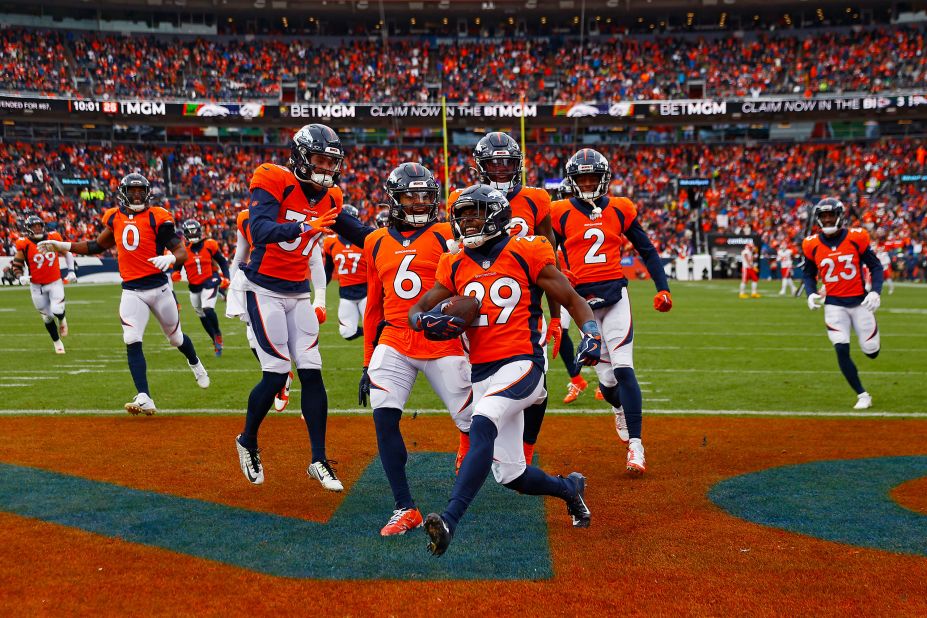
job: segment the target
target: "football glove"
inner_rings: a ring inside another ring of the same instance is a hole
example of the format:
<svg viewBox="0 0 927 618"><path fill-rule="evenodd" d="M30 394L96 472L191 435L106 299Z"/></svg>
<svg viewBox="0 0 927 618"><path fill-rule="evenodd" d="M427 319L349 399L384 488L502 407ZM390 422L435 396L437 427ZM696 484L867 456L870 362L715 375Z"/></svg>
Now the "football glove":
<svg viewBox="0 0 927 618"><path fill-rule="evenodd" d="M28 275L23 275L19 276L19 281L20 285L25 286L30 284L31 282L31 277Z"/></svg>
<svg viewBox="0 0 927 618"><path fill-rule="evenodd" d="M669 291L659 291L654 298L654 309L660 312L666 312L670 311L673 305L671 295Z"/></svg>
<svg viewBox="0 0 927 618"><path fill-rule="evenodd" d="M368 373L368 368L364 366L358 389L358 404L365 407L367 406L370 393L371 382Z"/></svg>
<svg viewBox="0 0 927 618"><path fill-rule="evenodd" d="M562 338L562 325L560 319L553 319L550 324L547 331L547 336L545 344L552 343L552 358L557 358Z"/></svg>
<svg viewBox="0 0 927 618"><path fill-rule="evenodd" d="M318 234L331 234L330 226L334 223L337 217L337 213L334 210L330 210L318 218L307 221L303 221L300 225L301 232L300 236L307 237L312 237Z"/></svg>
<svg viewBox="0 0 927 618"><path fill-rule="evenodd" d="M327 309L323 306L315 306L314 309L319 325L324 324L327 318Z"/></svg>
<svg viewBox="0 0 927 618"><path fill-rule="evenodd" d="M450 340L463 334L467 325L461 318L443 313L442 310L447 302L443 302L428 312L419 312L413 316L413 329L424 332L426 339L438 341Z"/></svg>
<svg viewBox="0 0 927 618"><path fill-rule="evenodd" d="M66 276L65 278L66 282L71 283L75 283L78 281L78 277L74 271L70 271Z"/></svg>
<svg viewBox="0 0 927 618"><path fill-rule="evenodd" d="M161 255L146 260L150 262L158 269L165 272L172 269L176 261L176 256L172 253Z"/></svg>
<svg viewBox="0 0 927 618"><path fill-rule="evenodd" d="M861 306L869 311L874 312L880 307L880 294L874 291L869 292L861 303Z"/></svg>
<svg viewBox="0 0 927 618"><path fill-rule="evenodd" d="M220 286L219 284L220 289L224 290L229 288L230 284L230 280L224 276L220 278Z"/></svg>
<svg viewBox="0 0 927 618"><path fill-rule="evenodd" d="M46 240L38 243L37 248L38 251L43 253L51 251L61 253L70 251L72 243L66 241Z"/></svg>
<svg viewBox="0 0 927 618"><path fill-rule="evenodd" d="M807 305L810 310L814 311L820 308L823 303L824 297L817 293L811 293L807 298Z"/></svg>
<svg viewBox="0 0 927 618"><path fill-rule="evenodd" d="M581 329L583 333L583 337L579 345L578 352L576 358L576 363L586 366L592 366L597 364L600 360L602 342L600 333L596 321L589 321L582 325Z"/></svg>
<svg viewBox="0 0 927 618"><path fill-rule="evenodd" d="M176 270L172 272L171 277L172 281L176 282L180 282L182 278L181 272L178 270Z"/></svg>

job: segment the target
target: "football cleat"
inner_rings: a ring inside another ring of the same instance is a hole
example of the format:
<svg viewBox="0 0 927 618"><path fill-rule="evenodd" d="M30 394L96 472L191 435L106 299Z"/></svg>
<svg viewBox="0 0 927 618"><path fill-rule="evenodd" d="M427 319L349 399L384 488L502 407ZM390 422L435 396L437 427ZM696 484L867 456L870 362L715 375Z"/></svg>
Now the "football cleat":
<svg viewBox="0 0 927 618"><path fill-rule="evenodd" d="M214 346L215 356L217 357L221 357L223 349L223 343L221 334L216 336L213 342Z"/></svg>
<svg viewBox="0 0 927 618"><path fill-rule="evenodd" d="M604 396L600 388L601 387L597 387L595 394L595 399L600 401L604 401Z"/></svg>
<svg viewBox="0 0 927 618"><path fill-rule="evenodd" d="M311 477L319 481L325 489L335 492L340 492L344 490L343 485L337 477L334 469L331 464L336 462L329 460L322 460L310 464L307 470L307 474Z"/></svg>
<svg viewBox="0 0 927 618"><path fill-rule="evenodd" d="M750 297L755 299L763 297L762 296L762 295L758 293L752 293L750 296Z"/></svg>
<svg viewBox="0 0 927 618"><path fill-rule="evenodd" d="M274 409L279 412L283 411L287 407L289 400L290 390L293 378L293 374L290 370L284 386L275 396L274 403Z"/></svg>
<svg viewBox="0 0 927 618"><path fill-rule="evenodd" d="M628 473L632 475L639 476L643 475L646 470L644 448L638 438L629 443L627 452L626 467Z"/></svg>
<svg viewBox="0 0 927 618"><path fill-rule="evenodd" d="M572 519L572 526L577 527L586 528L590 526L591 520L591 513L584 500L585 489L586 485L586 479L580 472L574 472L569 474L567 478L573 482L575 489L574 495L566 501L567 510Z"/></svg>
<svg viewBox="0 0 927 618"><path fill-rule="evenodd" d="M624 412L623 407L615 408L613 406L615 428L619 438L623 443L627 444L629 441L629 433L625 415Z"/></svg>
<svg viewBox="0 0 927 618"><path fill-rule="evenodd" d="M470 444L469 435L460 431L460 440L455 462L455 475L458 475L461 466L465 457L469 450Z"/></svg>
<svg viewBox="0 0 927 618"><path fill-rule="evenodd" d="M68 325L66 319L62 319L59 324L59 333L60 337L67 337L69 333Z"/></svg>
<svg viewBox="0 0 927 618"><path fill-rule="evenodd" d="M199 361L195 364L189 364L189 366L194 375L196 381L199 387L205 389L209 387L210 383L210 379L206 370L201 361Z"/></svg>
<svg viewBox="0 0 927 618"><path fill-rule="evenodd" d="M257 485L264 483L264 473L259 449L248 449L240 443L241 434L235 440L240 463L241 470L250 483Z"/></svg>
<svg viewBox="0 0 927 618"><path fill-rule="evenodd" d="M447 549L452 539L453 535L446 523L441 516L435 513L431 513L425 519L424 524L425 530L429 537L428 550L435 556L441 556Z"/></svg>
<svg viewBox="0 0 927 618"><path fill-rule="evenodd" d="M380 531L381 536L386 536L403 535L408 531L423 526L423 518L420 512L417 508L395 509L392 515L388 522Z"/></svg>
<svg viewBox="0 0 927 618"><path fill-rule="evenodd" d="M65 354L65 350L63 342L59 339L59 340L53 342L54 350L56 354Z"/></svg>
<svg viewBox="0 0 927 618"><path fill-rule="evenodd" d="M156 408L155 404L148 394L144 393L138 393L132 401L125 404L124 408L129 414L134 415L143 414L149 416L156 414Z"/></svg>
<svg viewBox="0 0 927 618"><path fill-rule="evenodd" d="M749 298L749 295L745 293L740 293L739 296L740 299L745 299Z"/></svg>
<svg viewBox="0 0 927 618"><path fill-rule="evenodd" d="M872 405L872 397L868 392L864 392L858 395L857 403L854 405L854 409L858 410L869 409Z"/></svg>
<svg viewBox="0 0 927 618"><path fill-rule="evenodd" d="M564 404L568 404L573 403L584 390L588 387L588 383L578 374L567 386L567 393L563 401Z"/></svg>

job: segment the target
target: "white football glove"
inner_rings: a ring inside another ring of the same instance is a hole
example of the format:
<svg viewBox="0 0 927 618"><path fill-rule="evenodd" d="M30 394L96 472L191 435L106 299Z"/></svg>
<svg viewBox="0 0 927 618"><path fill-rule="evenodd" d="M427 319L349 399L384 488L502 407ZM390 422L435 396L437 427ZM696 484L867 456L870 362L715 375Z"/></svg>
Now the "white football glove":
<svg viewBox="0 0 927 618"><path fill-rule="evenodd" d="M148 259L155 267L162 271L167 271L172 268L176 261L176 256L172 253L162 255Z"/></svg>
<svg viewBox="0 0 927 618"><path fill-rule="evenodd" d="M861 303L862 307L874 313L880 306L880 294L876 292L873 291L869 292Z"/></svg>
<svg viewBox="0 0 927 618"><path fill-rule="evenodd" d="M25 286L30 284L31 282L31 277L28 275L23 275L19 277L19 281L20 285Z"/></svg>
<svg viewBox="0 0 927 618"><path fill-rule="evenodd" d="M809 309L813 311L819 309L823 303L824 297L817 293L811 293L807 298L807 304Z"/></svg>
<svg viewBox="0 0 927 618"><path fill-rule="evenodd" d="M38 243L37 247L38 251L43 253L51 251L62 253L70 251L72 243L66 241L46 240Z"/></svg>
<svg viewBox="0 0 927 618"><path fill-rule="evenodd" d="M446 242L446 248L450 254L455 255L460 252L460 246L458 242L454 239L448 239Z"/></svg>
<svg viewBox="0 0 927 618"><path fill-rule="evenodd" d="M74 271L70 271L66 277L66 280L70 283L75 283L78 281L78 277Z"/></svg>

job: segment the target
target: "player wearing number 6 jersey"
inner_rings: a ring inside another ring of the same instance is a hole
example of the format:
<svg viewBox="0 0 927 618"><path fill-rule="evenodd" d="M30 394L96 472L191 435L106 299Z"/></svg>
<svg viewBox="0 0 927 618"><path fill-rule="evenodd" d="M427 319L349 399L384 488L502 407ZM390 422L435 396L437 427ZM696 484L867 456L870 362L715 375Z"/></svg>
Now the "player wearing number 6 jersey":
<svg viewBox="0 0 927 618"><path fill-rule="evenodd" d="M575 527L588 527L591 515L584 501L585 477L575 472L565 478L552 476L526 462L522 442L525 409L547 397L542 377L546 366L544 347L545 332L540 301L542 293L566 307L585 333L577 359L583 364L597 364L602 342L591 310L556 267L553 248L547 239L535 236L511 237L505 232L512 212L503 193L482 184L465 189L453 206L453 226L465 250L441 257L433 286L408 312L410 324L429 338L452 336L465 330L470 344L474 405L469 450L463 461L447 507L441 514L433 513L426 518L425 527L430 539L429 550L437 556L445 552L461 519L491 471L498 483L523 494L556 496L564 500ZM440 303L453 295L470 295L480 301L480 313L471 325L442 312Z"/></svg>
<svg viewBox="0 0 927 618"><path fill-rule="evenodd" d="M362 322L367 301L367 282L366 265L363 255L363 246L357 246L343 236L326 236L323 248L326 278L330 281L334 279L338 280L339 290L338 321L340 335L348 341L363 336ZM359 213L354 206L347 204L343 208L343 212L356 219Z"/></svg>
<svg viewBox="0 0 927 618"><path fill-rule="evenodd" d="M59 252L68 251L83 255L100 253L115 246L123 290L119 311L130 370L138 395L124 407L131 414L154 414L157 408L150 396L145 359L142 348L142 339L150 314L154 314L169 342L184 354L199 386L206 389L209 385L209 376L196 354L192 341L182 332L177 305L166 273L176 265L183 265L187 257L186 248L175 230L174 221L165 209L149 205L150 183L144 176L133 172L121 180L117 195L122 205L108 210L103 215L104 229L96 240L87 242L66 242L51 240L39 243Z"/></svg>
<svg viewBox="0 0 927 618"><path fill-rule="evenodd" d="M390 173L385 186L390 202L389 226L375 231L368 236L364 244L368 298L364 319L364 367L359 390L359 403L365 406L368 395L372 406L380 458L392 491L395 503L393 515L381 531L382 536L401 534L422 525L422 517L412 497L405 471L407 452L400 428L400 420L417 376L422 373L442 400L459 431L458 465L469 444L472 396L469 365L459 339L434 342L410 328L407 317L409 308L433 285L438 263L453 236L450 224L437 222L439 187L431 172L418 163L404 163Z"/></svg>
<svg viewBox="0 0 927 618"><path fill-rule="evenodd" d="M610 165L603 155L592 149L582 149L571 157L566 166L566 175L573 191L573 198L556 201L551 208L554 231L563 249L565 268L572 272L577 282L575 290L588 301L602 335L602 363L596 366L601 391L605 399L612 405L619 437L628 443L626 467L631 474L643 474L646 467L641 437L642 423L642 394L635 375L632 355L634 332L626 278L621 267L621 249L628 240L640 255L657 289L653 307L660 312L670 311L672 304L666 277L658 254L637 218L637 208L625 197L610 198L607 193L611 176Z"/></svg>
<svg viewBox="0 0 927 618"><path fill-rule="evenodd" d="M60 338L68 335L68 327L65 315L65 299L58 253L54 251L43 252L38 250L38 244L47 239L61 241L62 237L56 232L46 233L44 220L33 214L25 220L25 237L16 241L16 252L12 261L12 271L22 284L30 284L32 300L35 308L40 314L53 343L56 354L65 354L65 348ZM69 252L64 252L69 271L66 278L71 283L77 280L73 255ZM23 274L27 267L29 274ZM57 317L58 325L54 322Z"/></svg>
<svg viewBox="0 0 927 618"><path fill-rule="evenodd" d="M860 228L845 229L845 210L843 204L836 198L825 198L816 205L813 212L814 222L820 227L820 232L803 240L802 249L805 260L803 274L809 309L817 310L823 299L825 323L830 341L834 346L841 371L849 384L857 394L856 410L870 408L873 400L861 383L856 366L851 359L849 346L851 329L855 331L863 353L874 360L880 352L880 336L874 313L880 306L880 297L883 281L883 268L878 258L871 249L869 233ZM871 291L867 294L864 281L863 264L869 269L871 276ZM817 280L819 273L826 289L826 299L817 293Z"/></svg>

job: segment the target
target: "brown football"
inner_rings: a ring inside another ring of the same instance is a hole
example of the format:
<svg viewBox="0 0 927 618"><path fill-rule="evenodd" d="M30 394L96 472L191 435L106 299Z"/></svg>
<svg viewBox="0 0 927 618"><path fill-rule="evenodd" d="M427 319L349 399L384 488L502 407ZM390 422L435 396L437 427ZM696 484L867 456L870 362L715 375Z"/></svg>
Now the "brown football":
<svg viewBox="0 0 927 618"><path fill-rule="evenodd" d="M461 318L466 324L470 325L479 316L480 305L479 301L473 296L452 296L447 302L442 311L445 315L450 315Z"/></svg>

